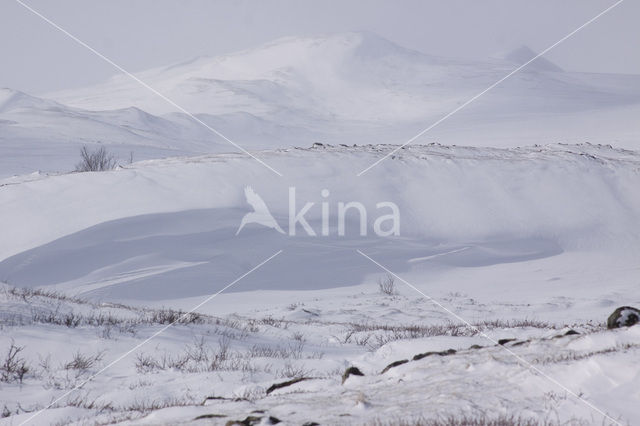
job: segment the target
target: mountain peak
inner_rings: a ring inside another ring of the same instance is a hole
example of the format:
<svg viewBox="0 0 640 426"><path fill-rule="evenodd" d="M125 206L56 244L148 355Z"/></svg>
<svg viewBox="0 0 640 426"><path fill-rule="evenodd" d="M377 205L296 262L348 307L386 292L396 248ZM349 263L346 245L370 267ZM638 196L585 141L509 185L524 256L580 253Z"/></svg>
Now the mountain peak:
<svg viewBox="0 0 640 426"><path fill-rule="evenodd" d="M325 71L318 73L317 69L329 70L352 69L358 66L378 66L379 61L384 58L394 58L393 62L432 62L427 55L402 47L376 34L369 32L345 32L334 34L325 34L309 36L290 36L279 38L253 48L215 57L202 56L178 63L144 72L144 79L151 80L159 78L166 80L172 79L175 84L190 79L212 84L216 81L245 80L266 80L277 79L284 73L294 72L311 79L313 75L326 74ZM120 75L113 78L111 82L127 81L125 76Z"/></svg>
<svg viewBox="0 0 640 426"><path fill-rule="evenodd" d="M505 59L518 65L521 65L532 59L539 54L526 45L523 45L509 52L503 56ZM562 72L563 70L558 66L544 57L539 57L526 67L531 70L551 72Z"/></svg>
<svg viewBox="0 0 640 426"><path fill-rule="evenodd" d="M396 53L416 53L397 44L375 33L367 31L357 31L302 37L288 37L275 40L268 45L285 44L299 42L303 42L312 46L328 46L332 45L344 47L348 49L352 49L358 54L362 56L378 57Z"/></svg>
<svg viewBox="0 0 640 426"><path fill-rule="evenodd" d="M289 36L279 38L251 49L246 50L215 58L206 58L207 61L219 61L232 60L236 58L261 58L261 67L265 64L276 66L293 64L301 60L322 61L329 61L343 59L349 57L355 57L373 59L394 55L403 56L423 55L417 52L403 47L372 32L361 31L359 32L347 32L306 36Z"/></svg>

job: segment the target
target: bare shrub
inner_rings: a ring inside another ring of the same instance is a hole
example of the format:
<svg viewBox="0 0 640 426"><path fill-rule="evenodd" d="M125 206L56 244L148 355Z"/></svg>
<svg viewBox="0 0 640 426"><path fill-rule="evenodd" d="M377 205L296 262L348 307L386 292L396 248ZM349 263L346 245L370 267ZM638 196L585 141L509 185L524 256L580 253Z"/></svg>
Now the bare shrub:
<svg viewBox="0 0 640 426"><path fill-rule="evenodd" d="M84 145L81 150L81 161L76 166L76 172L102 171L113 170L116 165L116 160L114 156L107 151L103 146L93 151L91 151Z"/></svg>
<svg viewBox="0 0 640 426"><path fill-rule="evenodd" d="M258 387L246 388L241 393L233 392L233 401L250 401L252 402L264 397L265 390L261 387L257 386Z"/></svg>
<svg viewBox="0 0 640 426"><path fill-rule="evenodd" d="M312 371L306 369L300 365L295 365L288 361L284 364L284 368L276 373L277 377L288 378L298 378L307 377L311 375Z"/></svg>
<svg viewBox="0 0 640 426"><path fill-rule="evenodd" d="M386 276L378 280L378 284L379 290L382 294L391 296L396 294L395 282L395 278L391 274L387 274Z"/></svg>
<svg viewBox="0 0 640 426"><path fill-rule="evenodd" d="M4 382L8 383L17 382L22 383L25 375L30 369L25 359L20 356L20 354L24 349L24 347L15 345L14 341L12 340L6 355L0 366L0 382Z"/></svg>
<svg viewBox="0 0 640 426"><path fill-rule="evenodd" d="M71 312L64 313L56 311L45 312L33 310L31 314L31 321L35 323L53 324L73 328L84 326L101 327L99 335L104 338L110 338L112 329L114 329L122 333L133 333L136 326L146 322L141 319L134 319L120 318L108 313L106 314L101 313L97 314L90 313L86 314Z"/></svg>
<svg viewBox="0 0 640 426"><path fill-rule="evenodd" d="M305 342L301 341L294 342L285 347L281 346L257 345L253 345L250 349L248 356L251 358L262 358L297 359L302 359L302 354L305 346Z"/></svg>
<svg viewBox="0 0 640 426"><path fill-rule="evenodd" d="M194 401L184 398L180 399L175 397L161 400L135 400L127 405L118 408L125 411L132 411L146 413L170 407L182 407L192 405Z"/></svg>
<svg viewBox="0 0 640 426"><path fill-rule="evenodd" d="M548 421L542 421L538 419L530 419L512 416L503 415L491 418L483 415L477 416L451 416L440 419L430 419L423 417L415 418L411 420L407 419L383 420L375 420L372 424L375 426L534 426L538 425L547 426L554 424Z"/></svg>
<svg viewBox="0 0 640 426"><path fill-rule="evenodd" d="M136 359L135 366L138 372L143 373L159 370L174 369L179 371L192 373L210 371L218 371L245 370L247 366L243 366L241 362L241 354L230 351L229 346L230 339L224 336L220 338L217 350L207 346L203 338L194 341L193 345L187 345L183 353L176 355L171 355L166 353L157 358L147 354L138 354Z"/></svg>
<svg viewBox="0 0 640 426"><path fill-rule="evenodd" d="M372 336L372 334L368 334L364 335L359 335L354 338L355 343L360 346L367 346Z"/></svg>
<svg viewBox="0 0 640 426"><path fill-rule="evenodd" d="M161 370L173 369L181 372L192 373L223 371L239 371L245 373L254 373L258 371L271 372L270 364L264 365L255 362L255 358L265 358L289 360L309 359L322 359L323 353L313 352L303 357L304 342L295 342L285 347L281 346L254 345L247 351L231 350L230 345L231 339L227 336L222 335L218 342L217 347L208 346L203 338L195 340L193 344L186 346L183 352L176 354L167 353L157 356L146 354L138 354L135 363L136 370L140 373L146 373ZM281 372L281 375L294 374L297 370L292 367Z"/></svg>
<svg viewBox="0 0 640 426"><path fill-rule="evenodd" d="M158 361L157 359L149 355L140 353L136 357L135 367L138 373L145 373L154 371L164 369L162 365Z"/></svg>
<svg viewBox="0 0 640 426"><path fill-rule="evenodd" d="M477 334L479 330L460 324L453 324L413 325L399 326L384 324L352 323L343 323L346 327L344 337L333 336L342 344L349 344L354 343L360 346L366 346L372 351L392 341L437 336L472 336Z"/></svg>
<svg viewBox="0 0 640 426"><path fill-rule="evenodd" d="M189 312L177 311L170 309L159 309L161 310L156 310L151 313L150 321L154 323L163 324L172 324L176 323L181 324L200 324L204 322L204 320L201 314L194 312Z"/></svg>
<svg viewBox="0 0 640 426"><path fill-rule="evenodd" d="M228 359L230 352L230 338L226 336L222 336L224 337L221 337L218 343L219 347L219 349L216 355L222 360L224 360Z"/></svg>
<svg viewBox="0 0 640 426"><path fill-rule="evenodd" d="M508 328L518 328L527 327L545 329L556 329L556 326L547 322L535 320L536 319L524 319L506 320L497 319L493 320L486 320L479 322L473 325L481 329Z"/></svg>
<svg viewBox="0 0 640 426"><path fill-rule="evenodd" d="M302 342L306 341L305 336L304 338L304 333L300 332L294 332L292 336L293 340L299 341Z"/></svg>
<svg viewBox="0 0 640 426"><path fill-rule="evenodd" d="M202 336L199 340L195 340L193 345L187 345L186 350L186 356L190 359L196 362L208 362L210 357L209 356L208 349L204 339ZM221 348L225 344L224 349L220 350L226 354L228 351L228 340L223 338L220 344Z"/></svg>
<svg viewBox="0 0 640 426"><path fill-rule="evenodd" d="M77 395L67 401L66 404L68 406L86 409L89 410L96 410L100 412L106 412L104 411L113 412L115 409L113 403L109 402L105 403L98 402L97 398L92 400L88 395Z"/></svg>
<svg viewBox="0 0 640 426"><path fill-rule="evenodd" d="M282 328L287 329L288 327L288 323L287 321L283 319L279 319L270 316L260 319L259 321L261 324L269 326L276 328Z"/></svg>
<svg viewBox="0 0 640 426"><path fill-rule="evenodd" d="M97 363L101 361L103 357L103 352L100 352L95 355L91 356L82 354L81 352L77 351L73 356L72 360L64 365L64 369L68 370L72 370L85 371L90 369L94 367Z"/></svg>

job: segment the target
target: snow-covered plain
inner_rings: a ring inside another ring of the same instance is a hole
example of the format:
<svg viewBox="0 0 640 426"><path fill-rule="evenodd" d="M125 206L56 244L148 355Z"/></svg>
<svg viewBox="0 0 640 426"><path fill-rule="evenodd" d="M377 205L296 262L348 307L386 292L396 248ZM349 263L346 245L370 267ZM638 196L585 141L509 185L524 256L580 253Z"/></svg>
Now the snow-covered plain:
<svg viewBox="0 0 640 426"><path fill-rule="evenodd" d="M433 57L404 49L371 34L354 33L316 38L286 38L249 51L218 58L203 58L139 74L145 81L245 147L284 176L241 153L153 95L121 76L95 87L36 97L4 88L0 94L0 424L223 424L252 416L265 425L271 415L286 424L427 424L438 421L514 424L637 424L640 401L640 326L611 331L604 326L608 315L619 306L640 306L640 153L637 149L640 77L568 73L541 59L427 135L445 144L409 144L360 177L356 175L420 130L534 55L524 48L481 64ZM122 159L116 171L67 174L77 160L80 145L105 144ZM243 192L247 185L261 196L286 234L251 223L236 235L242 217L250 211ZM374 220L387 212L375 206L387 200L400 210L400 236L380 237L372 232ZM347 216L346 235L338 235L337 205L352 200L366 206L368 235L359 235L360 222L353 211ZM295 187L297 213L307 201L314 203L305 216L317 236L309 236L299 225L290 236L289 193ZM380 292L379 283L391 278L380 265L395 273L393 295ZM348 366L357 366L365 376L340 377ZM328 210L329 234L321 235L324 204ZM295 379L305 379L273 390L270 386ZM384 371L388 364L408 360Z"/></svg>

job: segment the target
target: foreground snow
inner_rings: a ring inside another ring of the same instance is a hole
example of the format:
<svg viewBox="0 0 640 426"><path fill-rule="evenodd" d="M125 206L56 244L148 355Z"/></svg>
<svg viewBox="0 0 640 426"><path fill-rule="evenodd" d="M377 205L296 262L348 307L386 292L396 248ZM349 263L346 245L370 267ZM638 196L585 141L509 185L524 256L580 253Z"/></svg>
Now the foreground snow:
<svg viewBox="0 0 640 426"><path fill-rule="evenodd" d="M599 321L575 324L566 314L566 321L512 320L521 307L515 304L490 304L453 293L442 300L462 315L484 319L476 322L478 328L492 339L518 339L499 347L470 327L452 323L447 315L408 289L401 288L399 296L377 294L375 284L347 290L288 295L299 302L279 305L277 295L244 296L252 306L263 300L269 307L247 307L234 314L190 316L103 372L93 381L83 384L91 375L177 317L169 312L103 304L97 305L6 288L2 290L3 349L15 341L30 368L22 383L2 383L1 392L6 417L0 424L20 424L75 386L84 385L33 419L28 424L134 421L141 424L171 424L189 422L199 416L215 414L214 425L260 412L292 424L316 421L322 424L370 424L376 420L442 419L450 416L493 419L503 416L554 422L614 424L563 389L528 368L527 362L623 424L636 423L640 376L634 366L640 351L640 327L606 332ZM456 349L452 355L430 355L380 373L388 364L430 351L443 351ZM352 364L365 373L363 377L351 376L342 384L341 373ZM297 378L309 379L267 393L269 386ZM216 299L208 308L209 312L228 301ZM582 334L564 336L569 327Z"/></svg>

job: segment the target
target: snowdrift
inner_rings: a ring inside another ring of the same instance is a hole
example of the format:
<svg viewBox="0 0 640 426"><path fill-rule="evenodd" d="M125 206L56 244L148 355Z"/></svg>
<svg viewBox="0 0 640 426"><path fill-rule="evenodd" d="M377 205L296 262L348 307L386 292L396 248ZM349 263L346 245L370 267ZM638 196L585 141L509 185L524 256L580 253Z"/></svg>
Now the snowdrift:
<svg viewBox="0 0 640 426"><path fill-rule="evenodd" d="M636 226L640 217L640 156L637 152L590 145L573 146L561 145L512 149L487 149L431 145L405 148L360 177L356 174L393 148L388 146L346 147L321 147L258 153L260 157L286 176L277 176L251 158L231 154L141 162L113 172L68 174L6 185L0 188L0 220L3 225L0 278L17 286L51 286L77 294L119 299L187 297L211 293L212 285L228 282L281 248L290 254L289 263L267 265L258 277L248 277L236 291L259 289L310 289L359 284L372 268L357 257L356 248L379 256L396 271L425 267L429 274L452 268L478 267L548 257L571 251L629 252L640 249L640 229ZM319 236L311 237L298 225L295 238L254 224L235 235L243 215L251 210L244 200L243 186L250 185L260 194L282 227L288 229L290 187L296 187L296 213L308 202L315 203L304 216ZM400 237L375 237L371 223L380 215L375 204L385 201L396 203L401 213ZM337 202L358 201L366 205L369 235L359 236L359 216L347 215L347 236L337 235ZM323 201L328 205L330 235L320 236ZM321 197L322 189L330 190L329 197Z"/></svg>

